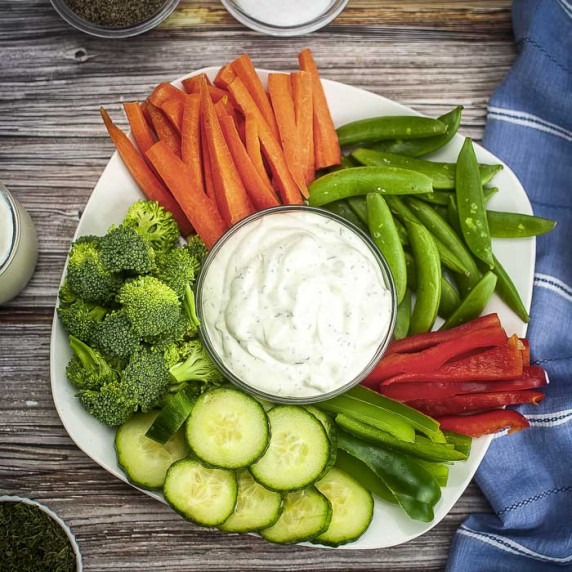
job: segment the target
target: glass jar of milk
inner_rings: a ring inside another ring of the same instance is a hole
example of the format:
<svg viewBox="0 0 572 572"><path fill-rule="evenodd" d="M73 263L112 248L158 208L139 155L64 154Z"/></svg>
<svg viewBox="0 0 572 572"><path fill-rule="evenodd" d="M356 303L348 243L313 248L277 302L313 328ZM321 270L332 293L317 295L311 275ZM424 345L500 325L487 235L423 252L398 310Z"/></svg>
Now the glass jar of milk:
<svg viewBox="0 0 572 572"><path fill-rule="evenodd" d="M0 181L0 305L10 300L23 290L33 274L37 262L38 244L37 234L30 216L23 207L9 192Z"/></svg>

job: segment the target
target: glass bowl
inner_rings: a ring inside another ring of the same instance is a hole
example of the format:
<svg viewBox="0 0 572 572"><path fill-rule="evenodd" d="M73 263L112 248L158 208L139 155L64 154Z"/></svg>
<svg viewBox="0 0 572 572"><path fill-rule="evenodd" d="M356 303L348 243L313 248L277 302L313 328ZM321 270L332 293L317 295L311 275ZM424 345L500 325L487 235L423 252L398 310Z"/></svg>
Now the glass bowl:
<svg viewBox="0 0 572 572"><path fill-rule="evenodd" d="M361 382L373 369L383 356L391 340L395 325L397 310L397 298L395 286L389 267L385 259L373 241L360 229L340 216L323 209L306 206L278 206L261 211L247 217L236 224L225 233L213 246L204 262L198 278L196 290L196 311L201 324L199 328L199 335L206 349L216 365L231 382L246 392L262 399L278 403L301 404L314 403L335 397L347 391ZM202 292L208 270L220 250L233 235L248 224L263 217L291 211L304 211L314 213L337 222L356 234L369 248L379 265L385 284L391 295L391 314L389 327L385 336L380 342L375 353L369 362L356 377L343 385L331 391L311 396L286 396L269 393L248 384L236 376L226 365L223 357L218 354L210 337L204 321Z"/></svg>
<svg viewBox="0 0 572 572"><path fill-rule="evenodd" d="M52 5L58 14L69 24L79 30L90 35L103 38L112 38L117 39L135 36L146 32L156 27L172 13L181 0L167 0L161 9L148 19L133 25L124 27L110 27L98 25L85 20L72 11L64 0L51 0Z"/></svg>
<svg viewBox="0 0 572 572"><path fill-rule="evenodd" d="M247 27L255 31L268 35L282 37L298 36L310 33L322 28L332 21L343 11L349 0L332 0L325 12L311 20L300 24L288 26L281 26L256 19L239 6L235 0L220 0L227 11L238 21Z"/></svg>

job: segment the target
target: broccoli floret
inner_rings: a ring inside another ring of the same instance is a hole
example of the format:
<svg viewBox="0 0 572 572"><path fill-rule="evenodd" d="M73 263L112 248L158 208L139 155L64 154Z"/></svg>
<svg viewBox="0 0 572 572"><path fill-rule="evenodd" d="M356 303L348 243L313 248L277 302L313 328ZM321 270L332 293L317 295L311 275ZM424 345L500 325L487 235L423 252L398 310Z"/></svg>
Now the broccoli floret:
<svg viewBox="0 0 572 572"><path fill-rule="evenodd" d="M157 201L136 201L130 208L123 222L123 225L134 229L139 234L152 246L156 253L165 253L174 248L179 238L179 228L171 213L163 208Z"/></svg>
<svg viewBox="0 0 572 572"><path fill-rule="evenodd" d="M141 274L145 274L151 272L155 267L155 253L151 246L132 228L124 226L109 229L105 236L101 238L101 261L108 270L112 272L123 272Z"/></svg>
<svg viewBox="0 0 572 572"><path fill-rule="evenodd" d="M188 249L184 248L176 248L157 257L157 269L155 276L174 290L181 299L184 295L187 285L193 283L200 269L201 263L197 258L191 255Z"/></svg>
<svg viewBox="0 0 572 572"><path fill-rule="evenodd" d="M122 277L110 271L102 264L99 239L95 237L87 236L76 240L71 249L67 272L67 285L81 300L92 302L107 303L111 301L122 284Z"/></svg>
<svg viewBox="0 0 572 572"><path fill-rule="evenodd" d="M199 340L186 343L186 349L188 356L185 361L178 364L170 368L170 374L176 382L199 381L206 383L219 384L223 382L224 378L221 372L220 372Z"/></svg>
<svg viewBox="0 0 572 572"><path fill-rule="evenodd" d="M128 420L136 410L137 406L135 402L128 396L121 385L117 383L109 383L101 387L100 391L88 390L82 390L78 392L79 401L89 414L93 416L101 422L112 427L120 426Z"/></svg>
<svg viewBox="0 0 572 572"><path fill-rule="evenodd" d="M176 294L171 288L153 276L142 276L124 284L118 295L118 300L122 305L128 318L131 322L136 332L144 337L151 336L156 336L175 327L180 319L181 304Z"/></svg>
<svg viewBox="0 0 572 572"><path fill-rule="evenodd" d="M69 305L79 299L76 294L71 288L67 280L66 280L59 290L58 297L62 305Z"/></svg>
<svg viewBox="0 0 572 572"><path fill-rule="evenodd" d="M93 349L78 339L71 335L69 338L71 348L74 354L66 369L66 373L68 378L72 384L81 389L95 390L106 384L115 382L117 379L117 374L98 351Z"/></svg>
<svg viewBox="0 0 572 572"><path fill-rule="evenodd" d="M59 307L57 310L58 315L67 333L84 342L91 343L94 332L99 324L106 316L107 310L99 305L93 303L77 300L67 307Z"/></svg>
<svg viewBox="0 0 572 572"><path fill-rule="evenodd" d="M163 352L154 352L147 349L143 349L132 356L127 367L123 370L121 385L128 398L136 403L144 413L153 408L169 390L171 380Z"/></svg>
<svg viewBox="0 0 572 572"><path fill-rule="evenodd" d="M117 311L109 314L95 328L92 335L93 344L106 355L121 358L127 358L139 349L141 341L139 334L134 330L132 325L124 311Z"/></svg>
<svg viewBox="0 0 572 572"><path fill-rule="evenodd" d="M189 252L192 256L198 260L201 265L204 261L207 255L207 250L205 245L198 235L192 235L187 238L187 248Z"/></svg>

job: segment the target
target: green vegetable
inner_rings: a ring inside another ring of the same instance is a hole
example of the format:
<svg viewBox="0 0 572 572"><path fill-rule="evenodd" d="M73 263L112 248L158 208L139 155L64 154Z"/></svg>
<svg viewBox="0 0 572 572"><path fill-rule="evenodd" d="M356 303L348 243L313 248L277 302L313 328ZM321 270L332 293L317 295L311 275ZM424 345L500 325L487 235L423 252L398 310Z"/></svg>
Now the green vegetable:
<svg viewBox="0 0 572 572"><path fill-rule="evenodd" d="M77 395L81 404L86 410L91 415L101 422L109 426L116 427L121 425L128 421L135 411L137 407L137 403L130 397L126 393L123 387L120 383L113 382L102 386L98 391L90 390L81 390Z"/></svg>
<svg viewBox="0 0 572 572"><path fill-rule="evenodd" d="M407 270L407 283L409 288L414 291L417 289L417 279L415 263L413 256L409 251L405 251L405 255Z"/></svg>
<svg viewBox="0 0 572 572"><path fill-rule="evenodd" d="M355 212L350 206L346 198L341 200L335 201L324 206L323 208L343 218L357 227L364 232L368 233L367 225L357 216Z"/></svg>
<svg viewBox="0 0 572 572"><path fill-rule="evenodd" d="M58 295L59 300L61 305L67 306L71 304L79 299L77 295L71 288L68 283L67 278L64 283L60 288Z"/></svg>
<svg viewBox="0 0 572 572"><path fill-rule="evenodd" d="M530 322L530 317L526 308L514 283L498 259L493 254L494 266L493 271L497 278L496 291L500 298L526 323Z"/></svg>
<svg viewBox="0 0 572 572"><path fill-rule="evenodd" d="M485 204L499 191L498 187L492 187L488 188L483 188L483 192ZM448 203L445 204L448 206Z"/></svg>
<svg viewBox="0 0 572 572"><path fill-rule="evenodd" d="M351 208L364 224L368 225L368 213L366 201L366 197L362 196L358 196L354 197L350 197L346 199Z"/></svg>
<svg viewBox="0 0 572 572"><path fill-rule="evenodd" d="M397 303L400 305L404 297L407 286L407 271L404 251L391 212L384 199L380 193L371 193L367 195L367 209L369 229L372 239L383 255L389 266L395 284L397 296Z"/></svg>
<svg viewBox="0 0 572 572"><path fill-rule="evenodd" d="M447 125L436 119L416 116L382 116L352 122L337 128L338 139L341 146L385 140L398 139L417 139L447 133Z"/></svg>
<svg viewBox="0 0 572 572"><path fill-rule="evenodd" d="M451 431L444 430L443 432L446 439L447 443L452 444L456 450L462 453L468 457L470 453L472 441L471 437Z"/></svg>
<svg viewBox="0 0 572 572"><path fill-rule="evenodd" d="M433 476L440 487L444 487L447 485L449 474L449 467L445 464L428 461L416 457L411 460L417 463L429 472Z"/></svg>
<svg viewBox="0 0 572 572"><path fill-rule="evenodd" d="M155 252L148 242L146 242L137 231L132 228L122 226L110 229L105 236L100 239L102 264L111 272L123 272L139 274L145 274L151 272L155 267Z"/></svg>
<svg viewBox="0 0 572 572"><path fill-rule="evenodd" d="M157 269L154 275L160 280L174 290L179 298L183 297L185 293L186 287L194 282L200 270L201 262L191 254L188 248L176 248L157 256Z"/></svg>
<svg viewBox="0 0 572 572"><path fill-rule="evenodd" d="M461 303L461 299L455 287L444 277L442 277L441 284L441 297L438 310L438 315L445 319L449 318L459 306Z"/></svg>
<svg viewBox="0 0 572 572"><path fill-rule="evenodd" d="M96 350L91 348L83 342L73 336L69 336L70 346L74 354L67 366L66 370L66 374L70 382L79 389L88 389L93 390L98 389L105 384L115 382L118 376L102 355L101 353Z"/></svg>
<svg viewBox="0 0 572 572"><path fill-rule="evenodd" d="M60 306L57 310L58 316L67 333L86 343L91 343L94 332L98 325L106 316L107 310L97 304L76 300L66 307Z"/></svg>
<svg viewBox="0 0 572 572"><path fill-rule="evenodd" d="M311 206L318 207L342 199L353 196L365 195L371 192L379 192L383 194L409 194L426 193L432 191L431 179L424 175L403 169L388 167L359 167L350 169L346 169L325 175L314 181L309 187L310 196L309 201Z"/></svg>
<svg viewBox="0 0 572 572"><path fill-rule="evenodd" d="M170 368L170 373L173 379L178 383L190 381L200 381L204 383L219 384L223 382L224 378L222 374L211 359L208 353L199 340L187 342L186 346L188 355L186 360Z"/></svg>
<svg viewBox="0 0 572 572"><path fill-rule="evenodd" d="M492 211L487 211L487 218L490 232L492 237L497 238L521 238L541 235L550 232L556 225L556 221L539 217L517 213Z"/></svg>
<svg viewBox="0 0 572 572"><path fill-rule="evenodd" d="M194 257L202 265L208 253L205 245L198 235L192 235L187 238L187 248L192 257Z"/></svg>
<svg viewBox="0 0 572 572"><path fill-rule="evenodd" d="M410 244L409 238L407 234L407 230L403 224L398 218L394 217L394 223L397 231L399 235L400 240L403 246L409 246Z"/></svg>
<svg viewBox="0 0 572 572"><path fill-rule="evenodd" d="M116 311L108 314L103 321L96 325L92 339L94 344L103 354L120 358L127 358L139 349L141 342L140 336L134 329L129 319L124 311Z"/></svg>
<svg viewBox="0 0 572 572"><path fill-rule="evenodd" d="M394 337L396 340L404 338L407 336L409 330L411 314L411 290L407 287L405 293L403 300L398 306L395 326L394 331Z"/></svg>

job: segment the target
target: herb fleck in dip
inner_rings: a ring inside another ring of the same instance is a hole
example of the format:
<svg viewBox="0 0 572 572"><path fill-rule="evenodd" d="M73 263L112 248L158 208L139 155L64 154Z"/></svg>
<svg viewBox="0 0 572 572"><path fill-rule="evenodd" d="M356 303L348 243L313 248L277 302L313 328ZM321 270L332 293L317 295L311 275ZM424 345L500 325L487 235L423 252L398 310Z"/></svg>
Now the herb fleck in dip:
<svg viewBox="0 0 572 572"><path fill-rule="evenodd" d="M65 0L72 11L85 20L101 26L117 28L130 26L144 21L150 18L164 6L167 0Z"/></svg>

